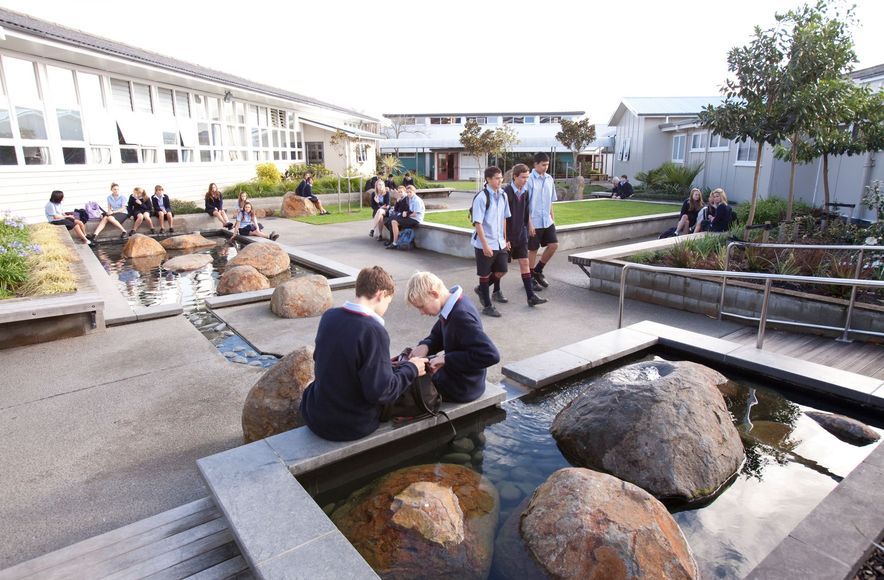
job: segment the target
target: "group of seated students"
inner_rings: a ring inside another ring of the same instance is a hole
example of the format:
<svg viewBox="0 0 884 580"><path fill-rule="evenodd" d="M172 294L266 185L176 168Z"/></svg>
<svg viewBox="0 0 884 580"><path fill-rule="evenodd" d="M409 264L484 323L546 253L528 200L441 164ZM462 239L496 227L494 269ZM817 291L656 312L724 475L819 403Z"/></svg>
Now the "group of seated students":
<svg viewBox="0 0 884 580"><path fill-rule="evenodd" d="M268 238L275 241L280 235L274 231L269 234L264 233L263 226L260 222L246 191L240 191L237 201L237 207L234 221L231 221L224 207L223 197L216 183L210 183L205 196L205 211L208 215L217 219L223 228L236 231L240 235Z"/></svg>
<svg viewBox="0 0 884 580"><path fill-rule="evenodd" d="M684 201L681 209L679 221L675 229L674 235L684 235L692 232L697 233L706 231L717 232L724 232L728 231L735 218L734 210L728 205L727 194L723 189L717 188L710 193L708 202L704 202L701 190L697 188L692 188L688 199Z"/></svg>
<svg viewBox="0 0 884 580"><path fill-rule="evenodd" d="M411 349L407 362L396 364L390 357L390 338L382 318L391 304L395 290L393 278L381 266L362 268L357 277L354 301L326 311L321 317L315 341L314 362L314 380L303 393L300 404L300 414L309 428L321 438L337 441L355 440L369 435L378 428L383 407L396 401L419 376L430 373L432 382L444 401L463 403L478 399L484 393L487 368L501 361L498 349L484 331L477 309L459 285L448 289L439 278L430 272L416 272L407 282L406 301L424 315L437 318L430 334Z"/></svg>
<svg viewBox="0 0 884 580"><path fill-rule="evenodd" d="M71 211L66 211L63 206L64 193L59 190L53 191L44 209L48 222L55 225L63 225L78 236L83 242L91 245L96 236L109 224L120 230L120 238L126 238L127 232L122 224L128 219L132 218L133 224L128 233L131 237L145 220L148 224L151 234L156 233L152 217L158 218L161 234L165 233L166 222L170 233L174 233L174 219L169 198L164 192L163 186L156 184L153 196L148 196L143 188L135 187L126 204L119 192L119 184L111 183L110 194L106 199L107 203L106 210L95 202L87 202L87 208L94 207L96 212L93 216L87 212L85 216ZM84 221L98 219L98 223L93 234L87 234Z"/></svg>
<svg viewBox="0 0 884 580"><path fill-rule="evenodd" d="M425 205L423 201L416 193L415 185L399 186L394 189L388 189L384 181L378 178L373 189L368 190L371 196L371 205L373 216L369 233L369 237L374 237L377 231L377 242L384 242L382 231L386 228L389 232L389 241L385 242L386 249L397 249L400 233L405 229L418 227L423 221L425 212Z"/></svg>

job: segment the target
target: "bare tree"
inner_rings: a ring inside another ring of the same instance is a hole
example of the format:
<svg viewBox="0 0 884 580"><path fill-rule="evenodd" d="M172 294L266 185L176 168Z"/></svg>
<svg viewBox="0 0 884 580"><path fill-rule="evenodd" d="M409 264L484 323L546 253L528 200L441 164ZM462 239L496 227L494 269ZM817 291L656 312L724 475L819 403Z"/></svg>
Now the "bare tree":
<svg viewBox="0 0 884 580"><path fill-rule="evenodd" d="M402 135L411 134L427 137L427 133L413 123L406 123L409 117L403 116L385 116L387 123L381 129L381 133L388 139L393 139L398 140ZM395 157L399 158L399 149L398 146L394 148Z"/></svg>

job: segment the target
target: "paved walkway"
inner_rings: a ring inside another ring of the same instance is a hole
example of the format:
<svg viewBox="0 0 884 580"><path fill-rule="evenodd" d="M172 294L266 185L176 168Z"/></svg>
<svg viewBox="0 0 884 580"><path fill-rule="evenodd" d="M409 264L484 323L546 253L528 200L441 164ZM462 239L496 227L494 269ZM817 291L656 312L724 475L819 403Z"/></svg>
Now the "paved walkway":
<svg viewBox="0 0 884 580"><path fill-rule="evenodd" d="M228 362L181 316L113 328L85 337L0 351L3 376L0 394L0 513L4 540L0 545L0 569L205 496L207 492L196 470L195 459L241 444L240 414L245 395L262 371ZM556 256L545 272L552 286L543 293L551 303L532 309L527 307L517 273L506 276L502 288L512 303L502 306L503 319L484 319L486 329L500 349L506 363L615 329L617 297L588 291L588 278L562 254ZM286 242L356 267L378 264L390 270L400 291L386 317L396 351L426 335L433 322L405 305L402 296L406 280L416 269L434 270L446 283L463 285L470 296L477 281L472 261L421 251L388 251L368 237L368 222L315 226L279 219L268 219ZM311 343L316 322L275 319L266 303L221 310L221 314L264 350L285 354L300 344ZM631 301L626 310L625 324L648 319L717 337L736 331L737 324ZM466 208L472 195L455 193L448 203L451 208ZM336 305L353 295L351 290L335 292ZM498 366L488 376L495 381L502 377Z"/></svg>

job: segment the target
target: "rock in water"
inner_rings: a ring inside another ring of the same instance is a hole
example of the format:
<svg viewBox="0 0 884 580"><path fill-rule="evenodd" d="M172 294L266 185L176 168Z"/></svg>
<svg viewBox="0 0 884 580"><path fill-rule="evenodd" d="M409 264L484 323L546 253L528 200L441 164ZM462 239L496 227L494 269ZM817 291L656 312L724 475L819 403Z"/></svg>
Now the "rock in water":
<svg viewBox="0 0 884 580"><path fill-rule="evenodd" d="M314 379L313 346L299 348L283 358L257 381L247 395L242 414L242 422L244 441L250 443L304 425L298 409L304 391Z"/></svg>
<svg viewBox="0 0 884 580"><path fill-rule="evenodd" d="M212 262L212 257L207 254L189 254L172 258L163 263L163 268L170 271L176 272L196 270L202 268Z"/></svg>
<svg viewBox="0 0 884 580"><path fill-rule="evenodd" d="M282 318L298 318L318 316L333 306L333 299L328 279L320 275L309 275L289 280L276 287L272 295L270 303L271 311Z"/></svg>
<svg viewBox="0 0 884 580"><path fill-rule="evenodd" d="M638 487L606 474L580 468L566 468L553 473L535 492L528 502L520 505L507 520L496 542L494 565L496 572L505 577L527 579L547 577L583 579L600 578L694 579L699 577L699 571L689 546L676 522L660 502Z"/></svg>
<svg viewBox="0 0 884 580"><path fill-rule="evenodd" d="M186 250L198 248L214 246L216 243L208 239L198 233L190 234L178 235L164 239L160 243L166 250Z"/></svg>
<svg viewBox="0 0 884 580"><path fill-rule="evenodd" d="M447 464L436 464L404 468L382 477L352 494L348 500L335 509L331 519L381 578L408 579L429 577L467 579L485 579L490 571L494 534L500 509L496 489L486 478L465 467Z"/></svg>
<svg viewBox="0 0 884 580"><path fill-rule="evenodd" d="M266 277L253 267L246 265L240 266L228 267L222 275L218 283L216 291L220 295L225 295L265 289L270 287L269 282Z"/></svg>
<svg viewBox="0 0 884 580"><path fill-rule="evenodd" d="M128 258L137 258L161 255L167 253L161 244L154 239L148 236L140 234L133 234L127 241L123 248L122 253L123 257Z"/></svg>
<svg viewBox="0 0 884 580"><path fill-rule="evenodd" d="M842 415L830 413L825 413L817 411L807 411L805 414L810 417L818 423L826 430L841 440L854 445L863 446L879 440L880 436L876 431L869 426L858 421Z"/></svg>
<svg viewBox="0 0 884 580"><path fill-rule="evenodd" d="M712 495L737 472L745 457L743 446L717 385L728 380L719 373L702 365L689 362L648 361L633 364L608 373L586 389L558 414L550 429L563 453L576 465L606 472L639 486L658 498L680 502L697 501Z"/></svg>
<svg viewBox="0 0 884 580"><path fill-rule="evenodd" d="M233 259L228 262L229 266L249 265L253 267L265 276L272 277L290 269L290 256L278 244L254 242L245 246Z"/></svg>

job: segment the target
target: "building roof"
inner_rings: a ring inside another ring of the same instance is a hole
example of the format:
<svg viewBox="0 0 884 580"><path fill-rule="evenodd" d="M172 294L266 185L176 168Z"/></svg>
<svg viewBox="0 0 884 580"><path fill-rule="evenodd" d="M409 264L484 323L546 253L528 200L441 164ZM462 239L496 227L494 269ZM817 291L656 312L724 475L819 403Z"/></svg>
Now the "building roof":
<svg viewBox="0 0 884 580"><path fill-rule="evenodd" d="M271 96L335 111L374 122L379 120L365 114L302 95L194 64L66 27L0 7L0 27L39 37L45 39L163 69Z"/></svg>
<svg viewBox="0 0 884 580"><path fill-rule="evenodd" d="M884 64L880 64L875 66L857 70L854 71L849 75L851 79L861 82L878 77L884 76Z"/></svg>
<svg viewBox="0 0 884 580"><path fill-rule="evenodd" d="M710 104L717 105L724 101L722 96L709 96L705 97L627 97L623 99L607 124L613 126L617 124L624 113L629 111L638 116L683 116L696 115L706 106Z"/></svg>
<svg viewBox="0 0 884 580"><path fill-rule="evenodd" d="M301 116L300 119L301 122L324 130L335 131L339 130L349 135L361 138L377 140L384 139L383 135L376 134L351 127L345 125L326 122L308 118Z"/></svg>
<svg viewBox="0 0 884 580"><path fill-rule="evenodd" d="M542 115L584 115L586 111L558 111L548 112L526 111L520 112L450 112L418 113L384 113L383 117L387 118L408 116L409 117L435 117L458 116L522 116L531 115L535 116Z"/></svg>

